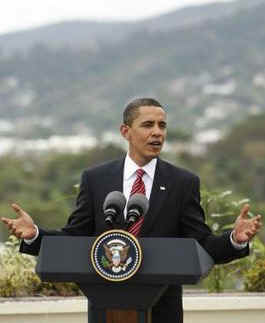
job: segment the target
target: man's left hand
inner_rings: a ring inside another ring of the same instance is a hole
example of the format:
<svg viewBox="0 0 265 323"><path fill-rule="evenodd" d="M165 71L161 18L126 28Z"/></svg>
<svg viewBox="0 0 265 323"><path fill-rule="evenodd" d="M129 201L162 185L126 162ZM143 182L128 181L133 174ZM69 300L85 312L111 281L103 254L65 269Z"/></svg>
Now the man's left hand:
<svg viewBox="0 0 265 323"><path fill-rule="evenodd" d="M261 215L258 215L252 218L249 218L249 214L248 216L250 206L246 203L241 210L240 214L236 220L234 227L233 233L232 237L235 242L240 244L245 243L251 240L256 234L260 229L262 226Z"/></svg>

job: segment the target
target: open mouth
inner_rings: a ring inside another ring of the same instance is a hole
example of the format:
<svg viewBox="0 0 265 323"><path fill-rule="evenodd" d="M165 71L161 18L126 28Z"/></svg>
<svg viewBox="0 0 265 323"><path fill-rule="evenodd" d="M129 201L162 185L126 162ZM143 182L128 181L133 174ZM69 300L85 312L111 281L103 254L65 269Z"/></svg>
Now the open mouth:
<svg viewBox="0 0 265 323"><path fill-rule="evenodd" d="M162 143L158 141L152 141L154 142L150 142L149 144L154 147L161 147Z"/></svg>

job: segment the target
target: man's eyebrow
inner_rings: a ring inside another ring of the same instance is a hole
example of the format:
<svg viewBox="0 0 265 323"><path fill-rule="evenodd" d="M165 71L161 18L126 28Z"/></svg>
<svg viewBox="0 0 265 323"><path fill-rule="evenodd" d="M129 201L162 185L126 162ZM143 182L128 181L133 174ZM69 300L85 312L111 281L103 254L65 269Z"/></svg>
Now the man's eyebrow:
<svg viewBox="0 0 265 323"><path fill-rule="evenodd" d="M142 124L153 124L157 121L153 120L145 120L140 123ZM157 122L160 124L167 125L167 122L162 120Z"/></svg>
<svg viewBox="0 0 265 323"><path fill-rule="evenodd" d="M155 121L153 120L145 120L141 122L142 124L149 123L155 123Z"/></svg>

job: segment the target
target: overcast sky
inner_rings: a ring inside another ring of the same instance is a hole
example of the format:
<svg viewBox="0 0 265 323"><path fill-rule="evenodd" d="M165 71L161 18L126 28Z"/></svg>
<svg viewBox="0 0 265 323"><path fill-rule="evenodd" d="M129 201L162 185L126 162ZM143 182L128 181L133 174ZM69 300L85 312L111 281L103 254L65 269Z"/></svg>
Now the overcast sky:
<svg viewBox="0 0 265 323"><path fill-rule="evenodd" d="M151 16L170 11L180 7L203 3L232 1L230 0L90 0L5 0L1 2L0 29L0 34L18 30L42 25L65 20L79 19L129 20Z"/></svg>

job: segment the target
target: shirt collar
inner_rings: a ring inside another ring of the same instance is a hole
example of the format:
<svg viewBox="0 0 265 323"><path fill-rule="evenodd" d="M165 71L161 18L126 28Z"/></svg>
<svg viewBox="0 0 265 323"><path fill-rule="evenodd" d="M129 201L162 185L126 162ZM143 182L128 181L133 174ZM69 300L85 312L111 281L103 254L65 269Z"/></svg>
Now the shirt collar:
<svg viewBox="0 0 265 323"><path fill-rule="evenodd" d="M153 180L155 172L157 162L157 158L153 158L149 163L142 167L139 167L130 157L128 153L127 154L125 159L124 170L124 179L126 180L130 178L136 171L136 170L140 168L144 170L147 175Z"/></svg>

